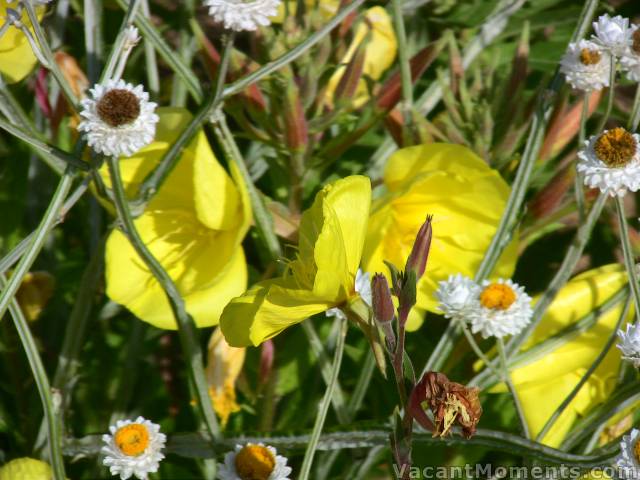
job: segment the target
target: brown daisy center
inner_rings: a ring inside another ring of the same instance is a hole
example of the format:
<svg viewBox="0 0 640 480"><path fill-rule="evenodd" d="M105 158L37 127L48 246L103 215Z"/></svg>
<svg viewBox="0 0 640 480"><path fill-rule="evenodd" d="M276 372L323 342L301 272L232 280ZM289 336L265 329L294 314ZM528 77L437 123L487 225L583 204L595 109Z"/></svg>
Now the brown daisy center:
<svg viewBox="0 0 640 480"><path fill-rule="evenodd" d="M126 89L113 89L106 92L97 103L97 112L100 118L106 123L112 127L117 127L129 124L136 120L140 113L140 103L136 95L132 92Z"/></svg>
<svg viewBox="0 0 640 480"><path fill-rule="evenodd" d="M636 54L640 55L640 28L639 28L634 31L634 32L632 36L633 43L632 44L632 49Z"/></svg>
<svg viewBox="0 0 640 480"><path fill-rule="evenodd" d="M604 133L599 137L595 143L594 148L597 157L608 166L612 168L619 168L625 166L632 160L636 153L637 147L636 142L631 133L621 127L617 127Z"/></svg>
<svg viewBox="0 0 640 480"><path fill-rule="evenodd" d="M498 310L506 310L516 301L516 294L510 286L504 284L492 283L485 288L480 295L480 303L486 308Z"/></svg>
<svg viewBox="0 0 640 480"><path fill-rule="evenodd" d="M596 50L591 50L584 47L580 52L579 58L581 63L584 65L594 65L599 63L602 58L600 52Z"/></svg>
<svg viewBox="0 0 640 480"><path fill-rule="evenodd" d="M267 447L260 445L248 444L239 451L236 456L235 461L236 472L242 480L268 480L275 467L275 457Z"/></svg>
<svg viewBox="0 0 640 480"><path fill-rule="evenodd" d="M143 454L150 442L149 433L147 429L144 425L134 423L124 426L117 430L114 439L117 446L123 454L134 457Z"/></svg>

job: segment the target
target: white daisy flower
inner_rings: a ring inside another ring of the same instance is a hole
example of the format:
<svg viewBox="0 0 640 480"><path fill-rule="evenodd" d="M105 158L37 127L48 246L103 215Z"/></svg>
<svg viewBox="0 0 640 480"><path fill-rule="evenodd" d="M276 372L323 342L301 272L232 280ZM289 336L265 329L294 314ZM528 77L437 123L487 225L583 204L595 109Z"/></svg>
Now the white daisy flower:
<svg viewBox="0 0 640 480"><path fill-rule="evenodd" d="M468 321L471 325L472 332L481 334L484 339L491 336L499 338L509 335L516 335L530 322L533 312L531 305L531 297L525 293L524 288L509 280L500 279L496 282L484 281L479 295L473 299L468 309Z"/></svg>
<svg viewBox="0 0 640 480"><path fill-rule="evenodd" d="M640 187L640 150L639 146L640 136L636 134L632 134L623 128L619 127L604 132L585 141L585 148L578 153L577 171L584 174L584 184L591 188L598 188L603 192L607 192L612 196L622 196L628 191L636 192Z"/></svg>
<svg viewBox="0 0 640 480"><path fill-rule="evenodd" d="M622 68L625 72L628 79L636 82L640 82L640 27L636 25L632 25L630 29L630 39L626 49L620 57L620 63Z"/></svg>
<svg viewBox="0 0 640 480"><path fill-rule="evenodd" d="M621 449L620 455L616 459L617 474L622 479L636 479L640 478L640 430L636 429L632 429L629 435L625 435L622 440L620 445Z"/></svg>
<svg viewBox="0 0 640 480"><path fill-rule="evenodd" d="M567 82L571 84L573 88L585 91L600 90L605 87L609 86L610 81L611 61L611 55L596 43L586 40L581 40L576 43L570 43L566 52L562 58L560 64L560 71L565 75Z"/></svg>
<svg viewBox="0 0 640 480"><path fill-rule="evenodd" d="M119 475L121 480L125 480L134 476L140 480L146 480L149 473L157 472L160 461L165 457L161 452L165 445L166 436L160 432L160 426L139 416L135 421L128 420L124 421L118 421L115 426L110 426L110 434L103 435L102 439L106 445L102 447L102 452L105 456L103 464L109 467L111 474L115 476Z"/></svg>
<svg viewBox="0 0 640 480"><path fill-rule="evenodd" d="M466 315L473 299L479 295L480 288L474 281L467 277L458 274L456 275L450 275L446 281L440 281L438 288L435 294L440 303L439 308L443 313L446 318L453 318L465 320Z"/></svg>
<svg viewBox="0 0 640 480"><path fill-rule="evenodd" d="M598 43L606 49L612 54L616 56L621 56L624 52L629 43L630 33L629 19L618 15L612 18L607 14L599 17L597 22L593 22L593 27L597 35L592 36L593 40Z"/></svg>
<svg viewBox="0 0 640 480"><path fill-rule="evenodd" d="M277 15L278 10L281 0L255 0L251 1L237 0L204 0L203 4L209 8L209 14L215 21L223 24L225 28L237 31L255 31L259 25L265 26L271 23L269 18Z"/></svg>
<svg viewBox="0 0 640 480"><path fill-rule="evenodd" d="M142 85L134 86L121 80L107 80L104 85L97 84L90 90L91 98L82 99L83 110L79 113L83 118L77 129L84 132L88 143L96 152L115 157L132 155L140 149L153 141L157 123L159 118L155 113L156 103L150 102L148 93L144 91Z"/></svg>
<svg viewBox="0 0 640 480"><path fill-rule="evenodd" d="M236 445L235 451L227 453L224 460L224 464L220 465L217 475L219 480L290 480L289 476L293 469L287 465L287 458L282 456L278 455L276 449L270 446L266 446L262 443L254 444L248 443L245 445Z"/></svg>
<svg viewBox="0 0 640 480"><path fill-rule="evenodd" d="M640 326L636 325L628 324L625 332L620 328L617 333L621 343L617 344L617 348L621 350L622 358L631 362L636 368L640 367Z"/></svg>
<svg viewBox="0 0 640 480"><path fill-rule="evenodd" d="M372 296L370 274L367 272L363 272L360 268L356 273L355 286L355 290L367 305L371 307L372 303ZM326 311L325 314L328 317L336 317L346 319L344 312L337 306Z"/></svg>

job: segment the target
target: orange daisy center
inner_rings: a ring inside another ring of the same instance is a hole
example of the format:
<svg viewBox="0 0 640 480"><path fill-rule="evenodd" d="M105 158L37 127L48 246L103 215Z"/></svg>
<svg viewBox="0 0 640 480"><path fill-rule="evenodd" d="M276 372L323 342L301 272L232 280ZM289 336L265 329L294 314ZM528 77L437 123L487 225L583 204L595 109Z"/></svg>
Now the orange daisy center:
<svg viewBox="0 0 640 480"><path fill-rule="evenodd" d="M260 445L248 444L237 453L235 460L236 471L242 480L267 480L275 468L275 456L264 446Z"/></svg>
<svg viewBox="0 0 640 480"><path fill-rule="evenodd" d="M506 284L492 283L483 290L480 295L480 301L483 306L490 309L501 310L506 310L516 301L516 295L513 289Z"/></svg>
<svg viewBox="0 0 640 480"><path fill-rule="evenodd" d="M129 424L117 430L115 434L115 443L122 453L128 456L139 456L146 450L150 442L150 436L148 430L144 425L138 424Z"/></svg>
<svg viewBox="0 0 640 480"><path fill-rule="evenodd" d="M598 51L585 48L580 51L579 60L584 65L594 65L599 63L601 59L601 55Z"/></svg>
<svg viewBox="0 0 640 480"><path fill-rule="evenodd" d="M609 167L613 168L617 168L625 166L632 160L636 153L637 147L633 135L623 128L619 127L603 133L597 140L594 145L594 150L598 158Z"/></svg>

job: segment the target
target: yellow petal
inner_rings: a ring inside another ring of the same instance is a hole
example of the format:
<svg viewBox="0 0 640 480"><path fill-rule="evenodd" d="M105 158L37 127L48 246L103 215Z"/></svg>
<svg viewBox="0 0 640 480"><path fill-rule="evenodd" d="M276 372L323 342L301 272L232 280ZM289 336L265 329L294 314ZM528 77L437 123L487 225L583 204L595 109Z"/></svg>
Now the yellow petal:
<svg viewBox="0 0 640 480"><path fill-rule="evenodd" d="M384 8L377 6L367 10L362 21L358 25L353 39L345 56L341 61L343 65L336 69L329 81L326 94L328 103L332 105L334 93L345 71L344 65L348 64L358 49L361 43L365 41L365 53L363 71L364 78L359 82L353 102L354 106L358 107L369 99L366 77L372 80L379 80L387 69L392 66L397 54L397 42L391 18Z"/></svg>
<svg viewBox="0 0 640 480"><path fill-rule="evenodd" d="M225 340L220 329L216 328L211 337L208 348L208 358L206 370L206 375L213 407L220 418L222 426L225 426L231 413L241 410L236 401L235 384L244 364L245 354L246 349L230 347Z"/></svg>
<svg viewBox="0 0 640 480"><path fill-rule="evenodd" d="M334 16L338 9L340 4L340 0L324 0L320 2L316 0L304 0L307 11L316 7L317 5L318 10L324 18L329 19ZM297 9L297 0L286 0L280 3L277 16L269 18L272 23L282 23L284 20L286 12L288 11L289 15L292 16L296 15Z"/></svg>
<svg viewBox="0 0 640 480"><path fill-rule="evenodd" d="M275 279L258 283L251 288L241 296L234 299L226 306L220 320L220 326L225 337L229 344L236 347L242 347L252 345L256 346L268 339L274 337L285 329L300 322L313 315L325 311L335 305L326 302L314 295L311 291L292 288L289 282L285 279Z"/></svg>
<svg viewBox="0 0 640 480"><path fill-rule="evenodd" d="M193 316L197 326L204 327L217 324L223 308L229 300L243 292L246 287L247 278L246 265L242 249L237 246L235 232L216 232L203 227L191 212L180 210L148 211L135 221L136 227L146 245L167 271L176 284L186 303L187 311ZM114 230L109 237L106 249L106 267L107 295L113 300L124 305L141 319L160 328L175 329L176 325L165 294L153 276L148 270L126 238L120 231Z"/></svg>
<svg viewBox="0 0 640 480"><path fill-rule="evenodd" d="M16 295L16 297L25 316L29 321L33 321L37 319L52 297L55 286L55 278L47 272L41 271L36 272L29 272L24 278Z"/></svg>
<svg viewBox="0 0 640 480"><path fill-rule="evenodd" d="M434 295L438 282L446 279L449 275L458 273L473 277L497 228L509 194L509 187L499 174L467 148L450 144L427 144L398 150L389 160L384 178L388 193L374 202L363 257L365 270L388 274L384 259L401 268L409 254L417 233L427 214L434 214L432 243L426 271L418 285L417 308L436 312L437 302ZM493 274L508 279L515 269L517 238L504 251Z"/></svg>
<svg viewBox="0 0 640 480"><path fill-rule="evenodd" d="M5 78L10 83L18 82L28 75L33 69L37 62L36 58L26 37L18 28L11 26L0 38L0 72ZM7 0L0 0L0 19L4 19L8 5ZM22 21L29 26L31 25L25 11L22 16ZM37 10L40 19L45 9L39 8ZM15 3L11 7L16 8Z"/></svg>
<svg viewBox="0 0 640 480"><path fill-rule="evenodd" d="M601 315L593 327L541 358L512 371L512 378L518 392L530 430L534 436L541 430L548 419L575 386L602 350L622 312L622 304ZM562 289L528 342L528 347L547 338L600 306L628 282L624 268L618 265L610 265L587 272L574 278ZM597 404L607 399L615 386L620 360L620 353L614 347L608 354L544 438L543 443L553 446L559 446L576 418L585 414ZM628 318L634 318L631 311Z"/></svg>

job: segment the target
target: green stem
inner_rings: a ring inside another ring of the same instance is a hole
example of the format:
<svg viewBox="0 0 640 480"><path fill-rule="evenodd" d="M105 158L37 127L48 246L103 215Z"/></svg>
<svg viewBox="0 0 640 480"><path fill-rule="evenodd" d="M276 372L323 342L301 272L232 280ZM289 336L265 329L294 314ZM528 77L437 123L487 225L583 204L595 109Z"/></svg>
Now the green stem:
<svg viewBox="0 0 640 480"><path fill-rule="evenodd" d="M164 290L171 307L176 322L181 343L189 368L190 377L196 393L198 408L211 436L214 440L220 437L220 431L208 392L208 387L204 371L202 350L197 338L197 331L193 320L186 310L185 304L174 282L162 266L149 250L140 236L136 228L130 211L121 177L119 164L117 158L110 157L106 159L111 178L113 189L116 209L125 234L140 257Z"/></svg>
<svg viewBox="0 0 640 480"><path fill-rule="evenodd" d="M236 166L241 175L249 194L256 226L261 239L273 259L278 259L282 256L280 245L273 229L272 221L261 196L254 184L240 152L231 132L228 127L225 116L221 112L212 120L212 123L215 135L228 161Z"/></svg>
<svg viewBox="0 0 640 480"><path fill-rule="evenodd" d="M591 235L591 233L600 215L608 197L607 193L600 193L593 205L584 223L579 227L571 244L558 270L546 290L536 303L531 321L520 334L514 337L508 342L507 349L508 355L514 354L538 325L547 309L556 296L560 289L566 284L573 272Z"/></svg>
<svg viewBox="0 0 640 480"><path fill-rule="evenodd" d="M583 223L586 214L584 189L583 184L583 175L576 170L574 176L574 190L579 220L579 224ZM581 112L579 134L578 145L578 149L582 149L584 145L586 136L586 124L589 114L589 106L591 95L590 91L584 94Z"/></svg>
<svg viewBox="0 0 640 480"><path fill-rule="evenodd" d="M333 372L332 367L322 342L315 329L312 324L311 320L307 319L301 323L304 332L308 340L312 350L320 365L321 373L325 382L328 387L331 382ZM337 417L340 424L345 424L349 422L345 399L343 391L337 380L334 389L334 393L331 400Z"/></svg>
<svg viewBox="0 0 640 480"><path fill-rule="evenodd" d="M482 351L477 343L474 338L472 334L464 320L460 320L458 323L469 344L476 355L498 378L502 378L506 381L504 377L504 373L494 367L493 363L489 359Z"/></svg>
<svg viewBox="0 0 640 480"><path fill-rule="evenodd" d="M619 226L620 234L625 266L629 278L629 282L634 300L636 323L640 322L640 286L638 283L638 276L632 248L629 236L627 220L626 219L622 197L616 196L615 200Z"/></svg>
<svg viewBox="0 0 640 480"><path fill-rule="evenodd" d="M634 101L631 114L628 121L627 128L629 130L632 132L636 131L640 122L640 83L636 89Z"/></svg>
<svg viewBox="0 0 640 480"><path fill-rule="evenodd" d="M216 84L215 90L209 97L206 103L202 105L195 117L192 119L177 139L170 147L163 157L158 165L151 173L147 175L139 189L138 197L139 199L138 203L147 203L159 189L179 160L183 150L196 134L203 123L209 119L216 108L219 104L221 98L225 80L227 73L234 41L234 35L229 35L224 42L224 47Z"/></svg>
<svg viewBox="0 0 640 480"><path fill-rule="evenodd" d="M46 66L52 73L57 82L60 86L65 97L71 107L78 111L78 101L70 85L67 81L55 60L54 56L46 37L41 27L34 7L31 1L22 2L25 7L41 50L47 62Z"/></svg>
<svg viewBox="0 0 640 480"><path fill-rule="evenodd" d="M66 152L37 139L30 133L0 118L0 129L4 130L24 142L34 150L38 151L50 158L52 158L56 165L70 165L78 169L85 171L89 171L89 165L80 159Z"/></svg>
<svg viewBox="0 0 640 480"><path fill-rule="evenodd" d="M616 59L615 56L611 55L610 64L610 83L608 92L607 101L605 112L602 118L597 127L596 131L598 134L602 132L609 118L612 111L615 92L616 63Z"/></svg>
<svg viewBox="0 0 640 480"><path fill-rule="evenodd" d="M134 0L126 5L126 12L121 24L120 29L110 53L105 66L100 77L100 83L104 84L107 80L112 79L120 61L122 51L128 36L127 31L128 26L132 23L139 8L141 0Z"/></svg>
<svg viewBox="0 0 640 480"><path fill-rule="evenodd" d="M530 438L530 434L527 421L520 400L518 393L512 381L506 356L504 343L502 338L497 338L496 342L499 355L502 372L502 377L507 386L510 393L513 399L514 404L520 423L523 437L528 439Z"/></svg>
<svg viewBox="0 0 640 480"><path fill-rule="evenodd" d="M48 378L34 338L31 333L28 324L16 299L12 297L9 305L9 309L33 374L40 397L47 424L49 451L55 480L66 480L62 448L61 426L58 420L50 386ZM6 288L7 284L5 275L0 275L0 287Z"/></svg>
<svg viewBox="0 0 640 480"><path fill-rule="evenodd" d="M306 448L305 454L298 479L301 480L308 480L314 457L316 452L331 401L333 397L335 388L336 387L344 350L347 330L347 321L343 320L336 344L334 355L332 375L324 396L321 402L318 414Z"/></svg>
<svg viewBox="0 0 640 480"><path fill-rule="evenodd" d="M392 0L393 15L395 31L398 44L398 56L400 65L402 96L401 110L403 114L405 126L411 132L413 121L412 111L413 107L413 88L409 52L402 9L402 0Z"/></svg>
<svg viewBox="0 0 640 480"><path fill-rule="evenodd" d="M631 297L628 296L624 306L615 327L611 331L611 333L605 345L594 361L589 367L585 373L566 398L562 402L547 421L534 440L540 442L573 400L584 385L602 362L610 350L616 340L618 330L627 316L631 305Z"/></svg>

